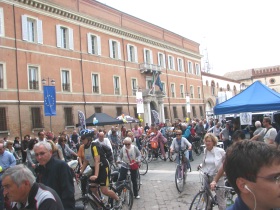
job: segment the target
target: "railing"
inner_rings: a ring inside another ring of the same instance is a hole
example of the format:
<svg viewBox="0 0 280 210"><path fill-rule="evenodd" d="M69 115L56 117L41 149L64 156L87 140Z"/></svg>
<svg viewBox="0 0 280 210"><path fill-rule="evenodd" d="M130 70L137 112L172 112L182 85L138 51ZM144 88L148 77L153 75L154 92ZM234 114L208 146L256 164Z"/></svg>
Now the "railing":
<svg viewBox="0 0 280 210"><path fill-rule="evenodd" d="M39 90L39 85L38 81L34 80L30 81L29 82L29 88L35 90Z"/></svg>
<svg viewBox="0 0 280 210"><path fill-rule="evenodd" d="M158 72L162 72L162 67L154 64L142 63L141 63L139 67L141 72L141 73L148 72L146 73L151 73L155 71Z"/></svg>
<svg viewBox="0 0 280 210"><path fill-rule="evenodd" d="M63 91L67 91L70 92L70 84L68 83L63 83L62 86Z"/></svg>
<svg viewBox="0 0 280 210"><path fill-rule="evenodd" d="M115 95L120 95L120 88L115 88Z"/></svg>
<svg viewBox="0 0 280 210"><path fill-rule="evenodd" d="M94 93L99 93L99 88L100 87L96 86L91 87L94 89L92 89Z"/></svg>

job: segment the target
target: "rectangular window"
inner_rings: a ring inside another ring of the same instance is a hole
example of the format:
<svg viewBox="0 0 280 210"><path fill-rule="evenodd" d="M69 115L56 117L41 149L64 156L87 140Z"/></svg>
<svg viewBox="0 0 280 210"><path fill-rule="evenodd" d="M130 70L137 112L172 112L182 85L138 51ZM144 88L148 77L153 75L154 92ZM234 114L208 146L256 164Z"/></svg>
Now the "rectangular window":
<svg viewBox="0 0 280 210"><path fill-rule="evenodd" d="M0 63L0 89L3 89L4 87L4 65Z"/></svg>
<svg viewBox="0 0 280 210"><path fill-rule="evenodd" d="M174 99L175 97L175 84L171 84L171 95Z"/></svg>
<svg viewBox="0 0 280 210"><path fill-rule="evenodd" d="M29 89L32 90L39 90L39 76L38 67L33 66L29 66L28 68L29 84Z"/></svg>
<svg viewBox="0 0 280 210"><path fill-rule="evenodd" d="M4 34L4 13L3 8L0 8L0 36L4 36L5 32Z"/></svg>
<svg viewBox="0 0 280 210"><path fill-rule="evenodd" d="M165 119L169 119L168 110L168 106L167 108L165 105L164 110Z"/></svg>
<svg viewBox="0 0 280 210"><path fill-rule="evenodd" d="M69 49L72 50L74 49L73 34L73 29L59 25L56 25L57 41L57 47L65 49Z"/></svg>
<svg viewBox="0 0 280 210"><path fill-rule="evenodd" d="M171 70L175 70L174 61L174 57L170 55L168 55L168 68Z"/></svg>
<svg viewBox="0 0 280 210"><path fill-rule="evenodd" d="M163 68L166 68L165 59L165 55L162 53L158 53L158 65Z"/></svg>
<svg viewBox="0 0 280 210"><path fill-rule="evenodd" d="M65 126L73 126L74 124L73 118L72 109L71 107L66 107L64 108L65 122Z"/></svg>
<svg viewBox="0 0 280 210"><path fill-rule="evenodd" d="M184 85L180 85L180 92L181 98L184 98Z"/></svg>
<svg viewBox="0 0 280 210"><path fill-rule="evenodd" d="M204 117L203 110L202 106L199 106L200 112L200 117L203 118Z"/></svg>
<svg viewBox="0 0 280 210"><path fill-rule="evenodd" d="M194 90L193 86L190 86L190 98L194 98Z"/></svg>
<svg viewBox="0 0 280 210"><path fill-rule="evenodd" d="M31 112L32 122L32 126L33 130L35 128L43 128L42 120L41 115L41 111L40 107L31 107Z"/></svg>
<svg viewBox="0 0 280 210"><path fill-rule="evenodd" d="M99 75L97 74L92 74L92 89L93 93L99 93Z"/></svg>
<svg viewBox="0 0 280 210"><path fill-rule="evenodd" d="M22 39L26 41L31 42L43 44L43 38L42 25L42 21L36 18L29 17L26 15L22 15Z"/></svg>
<svg viewBox="0 0 280 210"><path fill-rule="evenodd" d="M0 107L0 131L5 131L9 130L7 128L7 121L6 108L2 107Z"/></svg>
<svg viewBox="0 0 280 210"><path fill-rule="evenodd" d="M196 75L200 75L200 65L196 63L195 65L196 71Z"/></svg>
<svg viewBox="0 0 280 210"><path fill-rule="evenodd" d="M186 106L182 106L183 119L184 118L188 117L187 116L186 111Z"/></svg>
<svg viewBox="0 0 280 210"><path fill-rule="evenodd" d="M120 95L120 84L119 77L115 76L114 77L114 94L116 95Z"/></svg>
<svg viewBox="0 0 280 210"><path fill-rule="evenodd" d="M101 55L101 43L100 36L99 36L92 34L88 33L87 35L88 43L88 53L90 54Z"/></svg>
<svg viewBox="0 0 280 210"><path fill-rule="evenodd" d="M95 107L95 113L102 113L102 108L100 107Z"/></svg>
<svg viewBox="0 0 280 210"><path fill-rule="evenodd" d="M117 116L121 116L123 112L122 109L122 107L116 107L117 115Z"/></svg>
<svg viewBox="0 0 280 210"><path fill-rule="evenodd" d="M178 67L178 71L183 72L184 71L184 67L183 60L180 58L177 59Z"/></svg>
<svg viewBox="0 0 280 210"><path fill-rule="evenodd" d="M137 80L136 79L132 79L132 93L135 97L136 96L137 88Z"/></svg>
<svg viewBox="0 0 280 210"><path fill-rule="evenodd" d="M192 106L192 111L193 117L197 118L195 117L197 117L195 106Z"/></svg>
<svg viewBox="0 0 280 210"><path fill-rule="evenodd" d="M62 70L62 91L65 92L70 92L70 72L67 70Z"/></svg>
<svg viewBox="0 0 280 210"><path fill-rule="evenodd" d="M152 51L148 49L144 49L144 63L149 64L153 64L153 58Z"/></svg>
<svg viewBox="0 0 280 210"><path fill-rule="evenodd" d="M151 89L153 84L153 78L151 77L146 77L146 79L147 89Z"/></svg>
<svg viewBox="0 0 280 210"><path fill-rule="evenodd" d="M138 62L137 47L129 44L127 44L127 49L128 61L132 62L136 62L136 63Z"/></svg>
<svg viewBox="0 0 280 210"><path fill-rule="evenodd" d="M173 108L174 118L178 118L177 107L174 106Z"/></svg>
<svg viewBox="0 0 280 210"><path fill-rule="evenodd" d="M201 89L202 88L198 87L198 97L200 100L201 96Z"/></svg>
<svg viewBox="0 0 280 210"><path fill-rule="evenodd" d="M110 53L110 57L116 59L121 59L121 53L120 42L113 40L110 39L109 42Z"/></svg>
<svg viewBox="0 0 280 210"><path fill-rule="evenodd" d="M193 74L193 65L191 61L188 61L188 73Z"/></svg>
<svg viewBox="0 0 280 210"><path fill-rule="evenodd" d="M163 92L164 93L166 93L166 87L165 83L162 82Z"/></svg>

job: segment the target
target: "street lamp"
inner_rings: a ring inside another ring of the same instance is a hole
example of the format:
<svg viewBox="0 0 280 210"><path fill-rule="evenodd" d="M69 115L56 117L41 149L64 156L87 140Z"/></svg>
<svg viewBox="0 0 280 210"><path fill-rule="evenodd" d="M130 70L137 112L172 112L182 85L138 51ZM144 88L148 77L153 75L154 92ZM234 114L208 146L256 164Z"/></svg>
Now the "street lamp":
<svg viewBox="0 0 280 210"><path fill-rule="evenodd" d="M47 80L43 78L42 81L43 86L44 84L44 95L43 93L44 99L44 112L45 116L49 116L50 118L50 130L52 133L52 116L56 116L56 97L55 84L55 80L53 79L52 78L50 82L50 78L48 76ZM51 82L51 87L50 85Z"/></svg>
<svg viewBox="0 0 280 210"><path fill-rule="evenodd" d="M190 104L190 97L187 91L186 92L186 103L187 115L190 121L190 114L191 110L189 109L191 109Z"/></svg>

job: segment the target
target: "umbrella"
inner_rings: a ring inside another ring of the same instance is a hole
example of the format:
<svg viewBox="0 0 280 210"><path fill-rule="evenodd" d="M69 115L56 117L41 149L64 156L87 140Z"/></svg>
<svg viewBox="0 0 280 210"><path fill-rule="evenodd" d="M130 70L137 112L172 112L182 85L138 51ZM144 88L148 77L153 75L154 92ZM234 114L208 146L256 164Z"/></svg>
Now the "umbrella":
<svg viewBox="0 0 280 210"><path fill-rule="evenodd" d="M122 115L120 116L119 116L115 119L122 120L124 121L122 122L131 123L139 123L139 120L135 118L128 115Z"/></svg>

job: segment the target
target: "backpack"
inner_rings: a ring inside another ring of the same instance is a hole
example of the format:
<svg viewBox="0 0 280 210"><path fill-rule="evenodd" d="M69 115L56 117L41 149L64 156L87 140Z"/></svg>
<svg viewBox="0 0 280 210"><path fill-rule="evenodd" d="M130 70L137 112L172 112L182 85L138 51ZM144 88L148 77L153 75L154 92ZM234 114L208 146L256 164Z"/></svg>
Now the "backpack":
<svg viewBox="0 0 280 210"><path fill-rule="evenodd" d="M100 153L100 156L106 158L110 164L111 163L112 163L114 159L113 156L113 154L110 147L106 145L101 144L98 142L93 141L91 144L91 146L95 146L99 147L101 155ZM94 152L91 149L92 153Z"/></svg>

